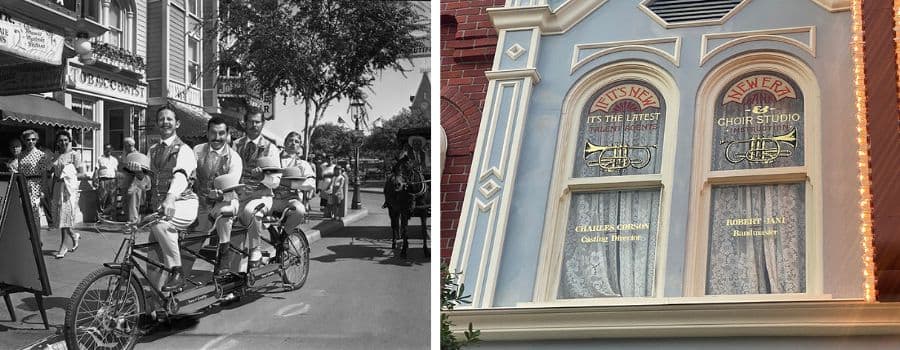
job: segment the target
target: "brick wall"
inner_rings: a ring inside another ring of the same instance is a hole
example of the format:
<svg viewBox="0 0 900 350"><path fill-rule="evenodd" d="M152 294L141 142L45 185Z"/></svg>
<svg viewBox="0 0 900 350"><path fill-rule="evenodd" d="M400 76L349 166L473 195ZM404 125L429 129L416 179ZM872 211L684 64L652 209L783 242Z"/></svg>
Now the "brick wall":
<svg viewBox="0 0 900 350"><path fill-rule="evenodd" d="M442 0L440 9L441 41L441 124L447 135L448 144L446 161L441 179L441 212L440 235L441 261L447 263L451 255L462 205L485 98L487 82L484 72L491 69L497 40L497 35L486 12L486 8L503 7L505 0L488 0L458 1Z"/></svg>

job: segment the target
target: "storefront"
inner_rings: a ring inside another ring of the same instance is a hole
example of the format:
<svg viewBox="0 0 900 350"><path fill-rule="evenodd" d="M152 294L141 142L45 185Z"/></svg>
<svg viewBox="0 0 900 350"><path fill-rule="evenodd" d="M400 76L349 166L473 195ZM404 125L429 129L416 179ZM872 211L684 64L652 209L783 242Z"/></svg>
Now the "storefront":
<svg viewBox="0 0 900 350"><path fill-rule="evenodd" d="M122 150L124 138L129 137L139 138L141 121L145 114L147 98L147 86L133 74L127 74L125 69L115 73L104 70L97 66L87 66L70 61L66 75L67 88L64 98L66 106L87 119L92 120L102 125L102 132L94 133L78 133L74 136L81 146L82 157L88 169L94 169L98 156L102 154L104 145L110 144L117 156Z"/></svg>
<svg viewBox="0 0 900 350"><path fill-rule="evenodd" d="M548 348L589 348L614 344L618 348L701 347L734 348L749 340L785 347L827 348L831 342L802 336L844 336L843 344L860 345L891 338L867 338L862 335L893 335L900 331L900 307L876 301L870 211L865 118L857 107L861 81L850 49L859 17L850 15L851 1L791 1L763 0L686 2L662 0L561 2L552 1L507 1L507 7L488 10L500 36L492 69L485 73L490 82L449 269L458 272L472 300L450 316L461 329L471 323L482 332L483 348L525 349L536 341Z"/></svg>

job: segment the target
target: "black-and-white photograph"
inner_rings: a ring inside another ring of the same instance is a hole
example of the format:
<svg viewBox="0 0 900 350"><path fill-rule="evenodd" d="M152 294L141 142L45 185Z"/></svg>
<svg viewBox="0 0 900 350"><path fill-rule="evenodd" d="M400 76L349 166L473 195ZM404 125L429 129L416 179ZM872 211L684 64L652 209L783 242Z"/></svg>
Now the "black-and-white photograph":
<svg viewBox="0 0 900 350"><path fill-rule="evenodd" d="M0 349L425 349L431 341L431 127L431 11L430 1L285 0L0 0L0 297Z"/></svg>

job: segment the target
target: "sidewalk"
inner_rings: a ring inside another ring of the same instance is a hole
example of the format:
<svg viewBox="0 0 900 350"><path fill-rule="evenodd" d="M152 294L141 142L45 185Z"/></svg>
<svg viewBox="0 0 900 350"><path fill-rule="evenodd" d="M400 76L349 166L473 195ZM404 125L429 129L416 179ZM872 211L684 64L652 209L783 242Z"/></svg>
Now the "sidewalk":
<svg viewBox="0 0 900 350"><path fill-rule="evenodd" d="M63 259L54 259L55 250L59 245L60 239L58 231L41 230L44 259L51 287L51 295L43 298L51 330L45 330L33 295L26 293L11 294L11 298L18 321L13 323L5 305L0 302L0 349L35 349L56 348L60 346L59 341L66 308L69 298L83 278L106 262L113 260L124 236L107 225L96 225L87 223L73 229L81 235L78 251L67 254ZM368 216L368 209L352 210L341 221L331 220L322 220L317 197L313 200L309 223L301 225L311 245L325 235L341 230L344 226ZM198 262L193 267L200 270L205 262ZM138 241L147 240L147 233L138 237Z"/></svg>

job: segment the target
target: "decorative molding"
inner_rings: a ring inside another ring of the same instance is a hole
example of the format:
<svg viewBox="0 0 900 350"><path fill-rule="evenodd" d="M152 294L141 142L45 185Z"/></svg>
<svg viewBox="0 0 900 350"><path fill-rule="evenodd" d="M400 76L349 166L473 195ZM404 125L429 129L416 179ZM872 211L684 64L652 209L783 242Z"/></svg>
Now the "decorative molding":
<svg viewBox="0 0 900 350"><path fill-rule="evenodd" d="M490 199L495 193L501 189L501 188L492 178L482 184L479 189L479 191L485 199Z"/></svg>
<svg viewBox="0 0 900 350"><path fill-rule="evenodd" d="M505 54L509 57L514 61L516 61L520 56L526 52L526 49L521 46L520 44L516 43L515 43L505 51Z"/></svg>
<svg viewBox="0 0 900 350"><path fill-rule="evenodd" d="M812 57L816 57L816 26L809 26L807 27L797 27L750 31L708 34L704 34L701 38L700 59L699 65L702 66L712 57L731 47L747 42L760 41L776 41L797 47L809 53ZM784 35L785 34L795 34L798 33L807 33L809 39L805 43ZM709 41L718 39L733 39L718 45L710 46Z"/></svg>
<svg viewBox="0 0 900 350"><path fill-rule="evenodd" d="M674 23L668 23L656 14L647 6L652 0L643 0L637 7L662 27L667 29L704 26L718 25L722 25L749 3L751 0L743 0L729 12L721 18L717 20L704 20Z"/></svg>
<svg viewBox="0 0 900 350"><path fill-rule="evenodd" d="M474 309L446 311L454 325L451 330L459 334L465 331L470 323L481 331L481 339L485 341L521 341L608 338L684 337L773 336L894 335L900 334L900 303L866 303L855 300L838 300L832 301L754 302L749 303L658 305L596 307Z"/></svg>
<svg viewBox="0 0 900 350"><path fill-rule="evenodd" d="M450 265L453 271L474 274L474 280L469 280L463 275L462 280L469 284L472 292L472 304L464 307L475 308L488 307L492 305L503 247L512 194L508 189L514 184L527 109L532 87L538 77L535 69L520 69L489 73L488 93L480 125L473 162L473 168L470 172L458 230ZM480 255L471 261L473 240L477 237L482 243ZM480 192L487 193L491 198L486 204L476 195ZM510 110L504 116L500 115L500 106L507 102ZM506 128L497 133L497 124L505 117ZM500 140L500 150L490 150L496 140ZM504 98L505 88L513 89L508 98ZM481 232L475 231L481 224L486 224ZM479 214L487 212L487 218ZM491 179L492 173L497 179ZM494 153L500 153L498 158Z"/></svg>
<svg viewBox="0 0 900 350"><path fill-rule="evenodd" d="M494 8L486 9L496 30L513 29L527 27L540 27L542 32L549 35L565 33L575 25L602 6L608 0L584 0L580 1L567 1L553 12L547 4L535 6Z"/></svg>
<svg viewBox="0 0 900 350"><path fill-rule="evenodd" d="M540 75L536 69L532 68L526 69L520 69L497 71L485 71L484 73L486 77L490 80L509 80L516 79L529 78L533 80L533 84L535 85L539 83L541 79Z"/></svg>
<svg viewBox="0 0 900 350"><path fill-rule="evenodd" d="M673 63L677 68L680 64L680 56L682 41L681 37L668 37L666 38L648 39L585 44L579 44L574 46L571 66L570 71L570 75L590 61L597 59L603 56L617 52L628 51L643 51L660 56ZM669 52L656 46L670 43L674 44L673 52ZM593 49L602 49L593 53L582 59L579 59L581 51L592 50Z"/></svg>
<svg viewBox="0 0 900 350"><path fill-rule="evenodd" d="M831 12L836 12L849 11L851 7L851 0L811 0L811 1L827 10Z"/></svg>

